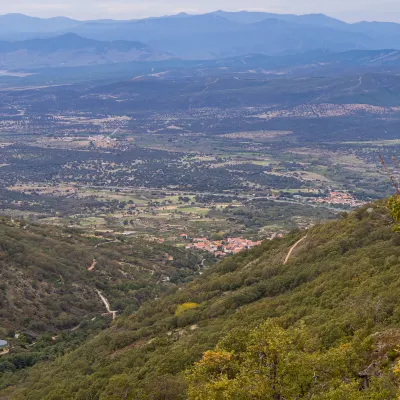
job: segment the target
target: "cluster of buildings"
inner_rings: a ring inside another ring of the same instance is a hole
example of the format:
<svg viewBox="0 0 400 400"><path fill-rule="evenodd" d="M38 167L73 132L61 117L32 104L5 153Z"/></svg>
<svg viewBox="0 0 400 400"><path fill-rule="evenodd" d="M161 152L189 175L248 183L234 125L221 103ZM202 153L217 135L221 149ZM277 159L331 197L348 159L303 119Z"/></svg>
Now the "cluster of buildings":
<svg viewBox="0 0 400 400"><path fill-rule="evenodd" d="M348 205L352 207L357 207L366 204L366 203L359 201L352 195L350 193L337 191L333 191L329 193L328 197L315 199L314 200L315 203L324 203L342 205Z"/></svg>
<svg viewBox="0 0 400 400"><path fill-rule="evenodd" d="M253 242L252 240L248 240L240 237L238 238L228 238L224 240L216 241L212 241L207 238L194 238L192 243L189 244L185 247L188 249L196 249L206 251L213 253L216 257L221 257L225 256L229 254L234 254L253 247L258 245L262 243L262 241ZM180 236L184 239L184 234Z"/></svg>
<svg viewBox="0 0 400 400"><path fill-rule="evenodd" d="M109 143L116 142L117 140L116 138L112 138L109 136L99 135L97 136L89 136L88 139L89 141L97 143L103 143L101 142Z"/></svg>

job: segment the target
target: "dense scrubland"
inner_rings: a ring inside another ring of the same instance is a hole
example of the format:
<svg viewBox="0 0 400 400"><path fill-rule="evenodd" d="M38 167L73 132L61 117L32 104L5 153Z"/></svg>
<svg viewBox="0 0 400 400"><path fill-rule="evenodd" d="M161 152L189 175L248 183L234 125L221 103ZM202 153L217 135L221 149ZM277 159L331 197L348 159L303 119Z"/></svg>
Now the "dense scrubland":
<svg viewBox="0 0 400 400"><path fill-rule="evenodd" d="M171 290L178 285L191 279L200 272L202 257L198 254L174 247L126 237L101 237L88 234L81 230L39 225L24 221L1 219L0 224L0 300L1 309L0 337L10 342L10 354L0 359L0 372L3 383L8 382L6 373L26 369L41 360L54 359L80 344L84 339L108 327L111 323L112 315L105 306L100 294L106 298L111 308L118 316L134 314L143 303Z"/></svg>
<svg viewBox="0 0 400 400"><path fill-rule="evenodd" d="M340 220L318 225L305 232L294 231L284 238L264 242L261 246L226 259L205 271L203 275L172 293L143 304L135 315L121 315L110 327L54 361L41 361L32 368L18 371L4 369L2 378L3 398L18 399L181 399L249 398L249 393L253 398L394 399L397 392L395 365L398 359L400 313L398 308L400 237L394 230L393 218L383 200L342 216ZM284 260L291 246L305 236L304 240L295 248L288 262L284 266Z"/></svg>

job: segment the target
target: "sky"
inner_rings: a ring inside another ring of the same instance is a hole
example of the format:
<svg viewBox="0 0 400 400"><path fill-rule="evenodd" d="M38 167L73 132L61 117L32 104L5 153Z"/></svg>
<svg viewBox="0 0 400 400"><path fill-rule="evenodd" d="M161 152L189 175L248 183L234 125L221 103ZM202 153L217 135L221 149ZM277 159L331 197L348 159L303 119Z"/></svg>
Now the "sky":
<svg viewBox="0 0 400 400"><path fill-rule="evenodd" d="M394 0L113 0L14 0L10 1L0 0L0 14L13 13L21 13L33 16L44 17L60 16L61 15L81 20L88 19L110 18L115 19L131 19L174 14L181 12L193 13L193 14L213 11L220 9L231 11L237 11L245 9L252 11L264 11L268 12L301 14L312 13L323 13L350 22L365 20L389 21L400 22L400 0Z"/></svg>

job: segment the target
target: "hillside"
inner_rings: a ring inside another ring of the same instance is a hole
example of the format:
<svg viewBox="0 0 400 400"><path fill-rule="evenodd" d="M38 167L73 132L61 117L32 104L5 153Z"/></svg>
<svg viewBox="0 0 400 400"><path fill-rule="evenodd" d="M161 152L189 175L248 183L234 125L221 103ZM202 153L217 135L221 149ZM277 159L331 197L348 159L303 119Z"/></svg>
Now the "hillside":
<svg viewBox="0 0 400 400"><path fill-rule="evenodd" d="M291 53L310 50L317 48L327 48L331 50L340 51L362 48L376 48L370 46L371 39L362 33L342 30L335 27L316 24L302 24L275 18L266 17L259 21L245 24L226 18L217 14L205 14L201 15L189 15L183 18L166 17L118 23L102 24L89 23L78 26L70 30L82 36L99 40L133 38L148 44L159 51L171 52L182 58L191 59L212 59L251 53L264 53L272 55ZM274 40L265 40L273 36Z"/></svg>
<svg viewBox="0 0 400 400"><path fill-rule="evenodd" d="M3 399L185 399L188 386L190 399L249 399L249 392L256 399L300 398L331 399L392 399L396 397L397 383L393 368L399 357L400 325L399 299L400 235L393 231L393 221L383 201L342 216L341 220L313 227L307 232L296 231L284 238L265 242L259 247L224 260L179 290L142 306L136 315L118 317L111 327L55 362L37 364L27 375L8 372L2 375ZM199 359L206 350L203 360L183 376L183 372Z"/></svg>
<svg viewBox="0 0 400 400"><path fill-rule="evenodd" d="M321 93L329 97L332 89L343 83L346 96L353 94L353 90L358 92L358 96L365 102L370 101L376 102L380 100L375 94L369 99L368 93L358 80L362 74L383 73L395 76L400 65L400 51L391 49L377 50L352 50L338 53L320 49L285 55L272 56L256 53L214 60L189 60L179 59L170 54L166 54L157 61L143 58L139 61L125 62L100 63L95 65L84 65L89 61L81 58L87 53L83 47L78 53L78 59L83 64L74 68L59 66L39 68L28 65L20 71L1 71L0 76L0 83L22 86L79 83L83 81L99 80L116 82L125 80L161 82L165 80L174 81L181 85L188 81L209 79L213 82L217 79L234 80L237 88L239 83L243 87L250 86L255 87L260 86L271 80L276 80L281 87L286 78L295 79L301 85L300 77L319 79L329 79L336 78L337 85L328 84L324 86L317 84L317 89L326 89L309 100L319 100ZM135 42L123 41L109 42L93 41L75 36L75 40L81 43L94 43L100 46L100 54L104 46L133 46ZM47 41L35 40L26 42L48 47L53 46L53 39ZM208 91L225 88L220 85L210 85ZM240 94L234 97L235 104L242 104ZM192 85L191 90L194 94L197 88L204 92L204 85L199 88ZM297 96L285 96L287 100L296 100ZM383 90L383 95L390 95L391 90ZM257 104L257 97L252 96L250 100ZM94 54L94 60L99 60L99 54ZM25 46L24 42L16 42L16 45ZM39 57L37 62L43 62L44 58ZM120 53L113 50L115 57ZM264 96L264 102L271 97ZM52 55L57 58L58 51ZM130 55L122 51L122 55ZM7 41L5 47L10 46ZM58 40L54 39L56 46ZM154 105L153 100L149 105ZM366 93L367 98L363 98Z"/></svg>
<svg viewBox="0 0 400 400"><path fill-rule="evenodd" d="M281 70L293 70L293 75L284 73L285 79L279 76L281 68L276 68L275 73L268 76L253 71L233 72L237 67L233 66L222 72L210 68L208 77L200 75L201 68L188 70L179 67L176 71L166 70L108 84L91 85L86 88L66 86L56 87L47 87L39 91L35 90L35 102L29 107L32 112L64 113L71 109L71 103L75 110L90 112L100 111L110 114L128 115L133 114L132 110L141 112L151 110L155 112L167 111L172 112L209 108L228 109L251 107L265 107L279 111L270 118L265 118L262 129L270 129L275 121L280 128L296 131L302 124L296 121L290 128L280 118L286 116L284 110L288 110L286 115L302 116L303 110L295 107L303 108L320 104L334 104L338 105L365 104L383 107L398 107L400 103L398 74L394 72L378 71L371 69L350 67L344 75L336 76L329 74L322 76L305 73L300 79L296 74L296 67L288 67ZM21 102L29 100L32 92L22 91L15 95ZM237 120L235 124L243 124L243 120ZM259 70L263 69L258 62ZM238 129L236 126L229 129ZM193 74L189 79L188 74Z"/></svg>
<svg viewBox="0 0 400 400"><path fill-rule="evenodd" d="M28 67L32 69L48 67L72 67L90 65L98 65L138 61L143 61L160 60L172 58L172 55L152 50L150 47L140 42L123 40L111 41L100 41L81 37L75 34L68 33L60 36L11 42L5 41L0 42L0 68L7 69L15 69Z"/></svg>
<svg viewBox="0 0 400 400"><path fill-rule="evenodd" d="M114 237L106 238L87 235L78 230L14 222L5 219L0 221L0 336L8 335L9 332L18 331L35 338L44 333L54 333L71 330L82 322L108 313L98 292L107 298L111 304L111 308L121 314L135 312L144 301L155 297L196 274L201 260L199 256L176 248L124 237Z"/></svg>

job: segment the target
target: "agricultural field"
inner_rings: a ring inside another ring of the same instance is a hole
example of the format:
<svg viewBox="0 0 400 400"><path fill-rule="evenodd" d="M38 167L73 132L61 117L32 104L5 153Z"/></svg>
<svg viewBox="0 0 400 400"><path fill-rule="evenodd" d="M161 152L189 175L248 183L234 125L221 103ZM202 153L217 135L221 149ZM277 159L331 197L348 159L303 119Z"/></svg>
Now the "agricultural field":
<svg viewBox="0 0 400 400"><path fill-rule="evenodd" d="M306 77L289 76L284 80L276 76L267 78L256 73L249 80L240 73L232 72L232 76L211 81L197 73L184 71L185 79L149 76L124 82L83 82L72 85L3 87L0 132L0 212L5 215L30 219L40 222L79 228L97 235L122 234L184 246L194 237L222 238L239 237L256 241L271 238L297 228L307 228L322 220L336 218L340 214L393 192L378 155L379 150L391 169L399 169L390 160L400 149L397 131L400 109L380 92L377 83L385 84L384 74L365 77L362 87L350 91L358 77L316 77L305 70Z"/></svg>
<svg viewBox="0 0 400 400"><path fill-rule="evenodd" d="M26 144L16 140L0 149L0 161L2 168L3 199L1 205L3 214L33 218L45 223L78 227L100 234L122 234L184 246L189 242L181 237L244 237L255 240L269 238L296 228L309 227L321 220L336 218L339 212L356 207L388 190L387 177L374 157L378 154L374 144L365 143L363 147L349 143L326 144L318 143L308 147L289 140L275 141L280 136L255 134L248 143L249 134L243 131L243 136L236 132L230 138L212 135L203 136L199 145L187 144L187 137L150 134L137 136L118 133L111 148L97 143L111 139L102 135L84 143L81 135L65 140L49 140L39 137ZM350 192L352 201L324 201L332 191ZM389 153L392 147L386 147L381 151Z"/></svg>

